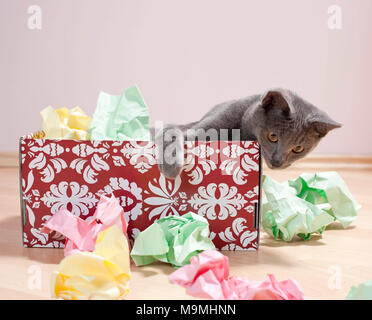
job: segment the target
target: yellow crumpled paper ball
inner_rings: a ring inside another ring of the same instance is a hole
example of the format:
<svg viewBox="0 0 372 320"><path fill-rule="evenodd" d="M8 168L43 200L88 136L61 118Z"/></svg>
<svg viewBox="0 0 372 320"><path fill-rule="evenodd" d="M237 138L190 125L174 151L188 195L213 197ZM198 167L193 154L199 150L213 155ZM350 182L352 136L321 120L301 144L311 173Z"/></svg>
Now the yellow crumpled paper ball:
<svg viewBox="0 0 372 320"><path fill-rule="evenodd" d="M91 123L91 118L79 107L75 107L70 110L64 107L65 108L53 109L50 105L40 112L42 119L42 128L45 133L45 139L64 139L85 140L89 140L90 136L88 131Z"/></svg>
<svg viewBox="0 0 372 320"><path fill-rule="evenodd" d="M71 300L93 300L98 299L103 300L121 300L129 293L130 265L128 242L122 231L115 225L99 233L96 242L94 252L79 252L66 257L60 263L57 271L52 274L51 288L52 298Z"/></svg>

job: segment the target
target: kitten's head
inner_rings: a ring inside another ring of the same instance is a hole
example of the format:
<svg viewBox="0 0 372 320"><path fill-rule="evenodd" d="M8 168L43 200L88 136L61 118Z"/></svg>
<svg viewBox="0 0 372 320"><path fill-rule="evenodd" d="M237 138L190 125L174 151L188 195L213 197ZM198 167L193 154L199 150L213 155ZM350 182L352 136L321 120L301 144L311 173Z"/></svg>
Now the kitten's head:
<svg viewBox="0 0 372 320"><path fill-rule="evenodd" d="M291 91L280 89L267 91L261 98L259 108L260 118L264 121L259 121L260 125L256 134L257 138L262 147L263 156L267 164L271 168L285 168L291 165L295 161L303 157L316 147L319 142L330 130L341 127L341 125L330 118L327 114L303 99Z"/></svg>

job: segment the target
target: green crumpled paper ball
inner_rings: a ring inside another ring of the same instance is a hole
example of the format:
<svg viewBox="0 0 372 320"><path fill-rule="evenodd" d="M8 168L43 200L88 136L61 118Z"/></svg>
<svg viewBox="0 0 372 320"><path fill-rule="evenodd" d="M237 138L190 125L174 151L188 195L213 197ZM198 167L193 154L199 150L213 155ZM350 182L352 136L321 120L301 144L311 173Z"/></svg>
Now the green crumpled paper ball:
<svg viewBox="0 0 372 320"><path fill-rule="evenodd" d="M112 95L104 92L100 92L97 102L97 105L92 118L90 129L91 140L129 140L147 141L150 139L149 120L149 110L139 90L136 86L132 86L126 89L119 95Z"/></svg>
<svg viewBox="0 0 372 320"><path fill-rule="evenodd" d="M357 287L353 286L351 288L346 298L346 300L372 300L372 280L370 280L359 284Z"/></svg>
<svg viewBox="0 0 372 320"><path fill-rule="evenodd" d="M262 187L266 195L262 205L262 224L265 231L277 239L281 239L285 241L291 241L296 234L305 240L310 238L313 233L321 234L329 223L338 220L345 229L356 218L357 214L361 207L356 201L350 192L342 178L335 171L312 174L303 173L299 178L280 183L267 176L264 176Z"/></svg>
<svg viewBox="0 0 372 320"><path fill-rule="evenodd" d="M295 180L290 181L288 182L290 186L296 189L297 196L313 204L329 204L331 208L327 212L342 224L344 228L348 227L356 218L357 214L361 207L356 201L350 192L345 182L337 172L332 171L328 172L323 172L312 174L305 173Z"/></svg>
<svg viewBox="0 0 372 320"><path fill-rule="evenodd" d="M137 266L150 264L156 261L160 261L168 263L176 267L184 266L190 262L190 258L198 254L202 251L209 249L216 249L209 237L210 233L208 221L203 217L191 212L180 216L169 216L156 221L146 229L138 234L135 239L131 255L134 261Z"/></svg>
<svg viewBox="0 0 372 320"><path fill-rule="evenodd" d="M280 183L267 176L264 176L262 187L265 192L266 196L263 202L262 209L262 226L266 232L276 239L281 239L285 241L291 241L296 234L305 240L309 239L312 233L316 233L321 234L327 225L335 219L322 209L330 209L330 206L320 205L315 205L296 196L296 190L288 185L288 182Z"/></svg>

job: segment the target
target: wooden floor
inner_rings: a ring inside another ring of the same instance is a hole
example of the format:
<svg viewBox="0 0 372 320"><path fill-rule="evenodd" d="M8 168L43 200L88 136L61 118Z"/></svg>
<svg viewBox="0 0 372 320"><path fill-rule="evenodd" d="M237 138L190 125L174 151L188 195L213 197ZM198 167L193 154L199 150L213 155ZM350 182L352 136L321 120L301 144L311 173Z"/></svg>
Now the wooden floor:
<svg viewBox="0 0 372 320"><path fill-rule="evenodd" d="M347 230L343 230L338 223L331 224L321 237L314 237L309 241L299 241L291 243L285 243L272 240L262 231L259 252L224 252L230 259L230 274L256 280L263 280L267 273L272 273L280 280L295 278L302 287L307 299L344 299L352 285L372 279L372 170L346 169L337 168L338 171L347 183L351 191L362 206L358 218ZM50 295L49 286L51 273L63 257L63 249L23 248L21 241L21 223L19 201L18 168L0 168L0 299L48 299ZM174 269L164 264L155 264L139 268L132 266L131 292L127 299L193 299L184 293L184 289L169 283L167 277ZM304 171L313 173L316 169L292 169L281 171L264 170L265 174L281 181L296 177ZM326 170L326 166L322 166L322 171Z"/></svg>

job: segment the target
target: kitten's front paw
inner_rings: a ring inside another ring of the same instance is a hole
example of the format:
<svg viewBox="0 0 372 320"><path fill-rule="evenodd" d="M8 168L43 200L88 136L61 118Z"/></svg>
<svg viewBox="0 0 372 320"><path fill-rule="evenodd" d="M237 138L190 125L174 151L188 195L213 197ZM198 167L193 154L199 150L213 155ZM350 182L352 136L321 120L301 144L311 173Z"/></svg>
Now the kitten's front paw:
<svg viewBox="0 0 372 320"><path fill-rule="evenodd" d="M177 165L169 165L164 163L162 164L159 163L158 165L160 172L164 174L167 178L172 179L176 179L179 174L181 173L183 166Z"/></svg>
<svg viewBox="0 0 372 320"><path fill-rule="evenodd" d="M159 134L155 137L155 142L159 151L158 165L160 172L164 174L167 178L174 179L181 173L184 163L184 140L183 136L182 131L177 128L168 128L163 132Z"/></svg>

